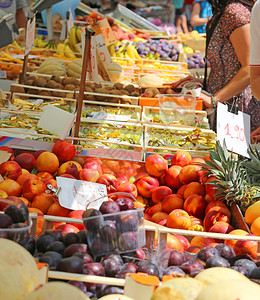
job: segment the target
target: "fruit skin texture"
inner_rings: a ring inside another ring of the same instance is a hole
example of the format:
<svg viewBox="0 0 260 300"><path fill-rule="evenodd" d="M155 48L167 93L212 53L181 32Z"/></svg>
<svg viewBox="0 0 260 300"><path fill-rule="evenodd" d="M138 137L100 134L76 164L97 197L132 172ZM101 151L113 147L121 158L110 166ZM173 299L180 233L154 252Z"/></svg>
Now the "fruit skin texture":
<svg viewBox="0 0 260 300"><path fill-rule="evenodd" d="M255 261L257 258L258 242L256 241L244 241L238 240L234 246L234 250L237 256L238 255L247 255L251 256ZM249 234L246 236L254 236L254 234Z"/></svg>
<svg viewBox="0 0 260 300"><path fill-rule="evenodd" d="M169 187L165 186L161 186L157 188L153 191L152 196L152 200L154 204L156 204L164 200L167 196L172 194L172 190Z"/></svg>
<svg viewBox="0 0 260 300"><path fill-rule="evenodd" d="M97 179L96 183L105 184L107 187L107 191L108 193L112 193L117 191L118 185L117 178L114 176L110 174L103 174Z"/></svg>
<svg viewBox="0 0 260 300"><path fill-rule="evenodd" d="M192 160L192 158L188 151L179 150L181 151L177 151L173 156L171 160L171 164L174 165L178 165L182 167L183 167L189 164Z"/></svg>
<svg viewBox="0 0 260 300"><path fill-rule="evenodd" d="M15 181L11 179L7 179L1 182L0 183L0 189L4 190L8 195L9 196L15 196L19 197L21 195L22 189L20 185Z"/></svg>
<svg viewBox="0 0 260 300"><path fill-rule="evenodd" d="M22 153L15 157L15 161L23 168L31 172L32 170L36 165L36 161L35 157L31 154L27 153Z"/></svg>
<svg viewBox="0 0 260 300"><path fill-rule="evenodd" d="M76 153L76 146L63 140L58 140L54 145L52 149L52 151L58 158L61 163L71 160L75 155Z"/></svg>
<svg viewBox="0 0 260 300"><path fill-rule="evenodd" d="M23 174L18 177L16 181L16 182L20 184L21 188L23 184L27 179L32 179L36 180L39 179L36 175L29 173L25 174Z"/></svg>
<svg viewBox="0 0 260 300"><path fill-rule="evenodd" d="M149 175L157 177L159 177L165 173L168 169L168 162L161 156L156 154L152 154L147 157L145 164L146 169Z"/></svg>
<svg viewBox="0 0 260 300"><path fill-rule="evenodd" d="M20 166L17 162L13 161L6 161L8 162L3 162L0 166L0 173L4 180L5 179L11 179L15 180L22 174L22 170Z"/></svg>
<svg viewBox="0 0 260 300"><path fill-rule="evenodd" d="M120 192L130 193L132 195L136 198L137 198L138 194L137 188L133 183L129 182L123 182L125 183L121 183L118 187L117 191Z"/></svg>
<svg viewBox="0 0 260 300"><path fill-rule="evenodd" d="M48 172L52 174L56 173L59 167L59 161L57 157L54 153L48 152L42 152L37 159L36 165L38 172Z"/></svg>
<svg viewBox="0 0 260 300"><path fill-rule="evenodd" d="M183 207L183 209L187 211L187 213L195 217L200 218L203 216L206 205L206 201L205 201L204 197L199 195L193 194L194 195L190 195L185 201Z"/></svg>
<svg viewBox="0 0 260 300"><path fill-rule="evenodd" d="M33 199L31 207L40 209L46 215L49 208L55 201L55 200L51 194L43 193L39 193L41 194L36 195Z"/></svg>
<svg viewBox="0 0 260 300"><path fill-rule="evenodd" d="M246 210L245 215L245 220L248 225L251 225L254 221L254 220L260 216L260 200L254 203L254 204L249 206Z"/></svg>
<svg viewBox="0 0 260 300"><path fill-rule="evenodd" d="M234 235L246 235L249 233L245 231L240 229L235 229L236 230L232 230L230 233L229 231L229 234ZM235 243L236 245L237 240L225 240L224 243L232 248L234 248Z"/></svg>
<svg viewBox="0 0 260 300"><path fill-rule="evenodd" d="M175 165L169 168L165 175L165 182L167 186L173 189L178 190L182 185L181 181L180 181L179 177L180 171L183 169L179 166Z"/></svg>
<svg viewBox="0 0 260 300"><path fill-rule="evenodd" d="M231 232L234 228L229 224L225 222L221 221L217 222L209 229L209 232L220 233L226 234Z"/></svg>
<svg viewBox="0 0 260 300"><path fill-rule="evenodd" d="M91 169L82 169L81 171L80 169L79 175L79 179L81 180L93 182L96 182L100 175L99 175L98 171Z"/></svg>
<svg viewBox="0 0 260 300"><path fill-rule="evenodd" d="M163 200L162 205L162 210L167 213L171 213L173 210L178 209L182 209L184 201L182 197L176 194L173 194L168 196Z"/></svg>
<svg viewBox="0 0 260 300"><path fill-rule="evenodd" d="M256 235L260 236L260 216L254 220L250 228L251 232Z"/></svg>
<svg viewBox="0 0 260 300"><path fill-rule="evenodd" d="M166 222L167 227L171 228L182 229L188 229L191 225L191 221L189 216L187 212L181 209L174 209L169 215L167 219L167 224Z"/></svg>
<svg viewBox="0 0 260 300"><path fill-rule="evenodd" d="M203 185L198 182L192 182L188 184L185 189L183 193L183 196L185 200L190 196L190 195L195 194L203 196L205 196L205 189Z"/></svg>
<svg viewBox="0 0 260 300"><path fill-rule="evenodd" d="M46 185L40 180L37 180L29 179L24 182L22 189L23 196L29 200L32 201L33 199L37 194L44 193L46 189Z"/></svg>
<svg viewBox="0 0 260 300"><path fill-rule="evenodd" d="M208 212L204 219L204 226L206 231L208 231L215 223L219 221L223 221L229 223L230 219L227 215L221 212L217 211L212 211Z"/></svg>
<svg viewBox="0 0 260 300"><path fill-rule="evenodd" d="M184 184L188 184L192 182L200 182L201 177L200 175L201 167L196 165L186 165L188 166L184 166L181 170L179 176L180 181Z"/></svg>
<svg viewBox="0 0 260 300"><path fill-rule="evenodd" d="M138 193L139 194L143 197L147 198L151 198L152 194L155 189L159 187L159 181L155 178L148 175L143 177L142 177L135 182L137 183L135 183L137 187Z"/></svg>
<svg viewBox="0 0 260 300"><path fill-rule="evenodd" d="M224 202L220 201L214 201L210 202L207 206L205 210L205 215L210 211L214 210L215 211L219 211L226 214L227 216L231 217L231 214L227 206Z"/></svg>
<svg viewBox="0 0 260 300"><path fill-rule="evenodd" d="M52 204L49 208L47 212L48 215L52 215L57 216L66 217L70 212L70 210L66 208L61 206L59 203L56 202Z"/></svg>

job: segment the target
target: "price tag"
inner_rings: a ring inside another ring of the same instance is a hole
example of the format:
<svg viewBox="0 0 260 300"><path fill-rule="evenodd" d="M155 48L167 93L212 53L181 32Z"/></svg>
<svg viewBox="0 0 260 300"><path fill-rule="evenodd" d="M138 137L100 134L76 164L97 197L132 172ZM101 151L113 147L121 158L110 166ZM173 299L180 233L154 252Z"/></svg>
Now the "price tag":
<svg viewBox="0 0 260 300"><path fill-rule="evenodd" d="M74 210L85 210L87 205L89 209L90 208L98 209L103 202L108 200L107 195L107 189L106 185L90 182L78 180L62 177L57 177L57 184L61 189L58 196L60 205L66 208ZM94 201L102 197L102 200Z"/></svg>
<svg viewBox="0 0 260 300"><path fill-rule="evenodd" d="M87 79L91 81L98 82L99 82L99 78L97 60L97 50L95 37L92 37L91 40L90 58L90 59L88 63L87 70Z"/></svg>
<svg viewBox="0 0 260 300"><path fill-rule="evenodd" d="M25 54L26 55L30 52L34 45L35 33L35 17L34 15L33 19L28 20L27 23L26 37Z"/></svg>
<svg viewBox="0 0 260 300"><path fill-rule="evenodd" d="M69 18L67 22L67 29L68 33L69 33L71 29L74 25L73 14L72 16L71 8L69 8Z"/></svg>
<svg viewBox="0 0 260 300"><path fill-rule="evenodd" d="M6 70L2 70L4 71L0 71L0 79L6 79L7 77L7 75Z"/></svg>
<svg viewBox="0 0 260 300"><path fill-rule="evenodd" d="M112 60L109 52L104 39L102 35L103 34L100 34L95 36L97 49L99 55L101 60L106 67L112 63Z"/></svg>
<svg viewBox="0 0 260 300"><path fill-rule="evenodd" d="M238 110L238 115L229 112L227 106L221 103L218 103L217 114L217 137L219 141L223 143L224 138L227 146L227 149L243 156L249 157L247 152L250 142L250 116Z"/></svg>
<svg viewBox="0 0 260 300"><path fill-rule="evenodd" d="M105 42L107 46L108 46L117 42L117 40L114 34L112 29L107 20L108 19L102 19L104 20L100 20L98 23L99 26Z"/></svg>

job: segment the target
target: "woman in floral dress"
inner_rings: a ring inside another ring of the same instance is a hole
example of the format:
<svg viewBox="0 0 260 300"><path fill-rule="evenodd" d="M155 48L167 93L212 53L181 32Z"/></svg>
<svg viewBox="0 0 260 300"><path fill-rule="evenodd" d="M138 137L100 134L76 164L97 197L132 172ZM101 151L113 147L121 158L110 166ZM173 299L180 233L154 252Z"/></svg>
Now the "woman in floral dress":
<svg viewBox="0 0 260 300"><path fill-rule="evenodd" d="M207 26L207 42L206 57L210 64L211 70L208 79L204 83L204 89L212 95L211 96L202 93L202 96L205 108L212 108L219 102L227 102L232 103L235 98L239 110L250 115L251 119L251 131L260 126L260 102L253 98L250 85L250 72L249 63L250 41L250 17L252 8L254 4L254 0L207 0L212 6L213 16ZM180 86L190 81L198 81L198 79L189 76L175 83L174 87Z"/></svg>

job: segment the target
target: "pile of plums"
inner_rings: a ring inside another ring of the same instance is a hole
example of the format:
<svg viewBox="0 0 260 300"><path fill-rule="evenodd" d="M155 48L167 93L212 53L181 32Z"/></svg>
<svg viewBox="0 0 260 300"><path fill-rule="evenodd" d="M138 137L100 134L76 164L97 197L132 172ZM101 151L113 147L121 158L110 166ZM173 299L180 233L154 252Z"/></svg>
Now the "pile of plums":
<svg viewBox="0 0 260 300"><path fill-rule="evenodd" d="M88 209L84 212L82 217L87 233L87 240L90 251L96 256L100 256L107 253L120 252L118 253L132 251L145 245L145 237L144 230L140 229L139 225L143 222L143 214L141 210L136 210L133 201L128 198L119 198L114 201L106 201L101 204L99 210L93 209Z"/></svg>
<svg viewBox="0 0 260 300"><path fill-rule="evenodd" d="M200 68L204 68L205 67L205 63L203 58L198 54L193 54L192 56L188 57L187 61L188 67L188 69Z"/></svg>

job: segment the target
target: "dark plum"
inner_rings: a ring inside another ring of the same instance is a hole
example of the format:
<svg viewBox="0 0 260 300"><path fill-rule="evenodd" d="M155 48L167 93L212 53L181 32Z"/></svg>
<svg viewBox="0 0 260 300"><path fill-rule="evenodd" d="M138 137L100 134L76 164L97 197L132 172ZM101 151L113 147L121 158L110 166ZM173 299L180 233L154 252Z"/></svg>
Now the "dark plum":
<svg viewBox="0 0 260 300"><path fill-rule="evenodd" d="M31 255L34 255L35 254L36 246L36 241L34 237L30 235L28 238L20 240L18 243L24 247L27 251L31 253Z"/></svg>
<svg viewBox="0 0 260 300"><path fill-rule="evenodd" d="M174 277L182 277L186 276L186 273L181 269L177 266L172 266L168 267L168 268L164 270L163 275L166 275Z"/></svg>
<svg viewBox="0 0 260 300"><path fill-rule="evenodd" d="M118 216L117 223L117 227L119 232L134 232L138 230L138 219L137 214L130 214L126 215L122 215Z"/></svg>
<svg viewBox="0 0 260 300"><path fill-rule="evenodd" d="M90 254L85 252L77 252L72 255L75 256L76 256L82 259L84 263L84 265L89 264L87 263L92 263L93 261L93 260Z"/></svg>
<svg viewBox="0 0 260 300"><path fill-rule="evenodd" d="M13 224L12 218L7 214L0 214L0 228L7 228Z"/></svg>
<svg viewBox="0 0 260 300"><path fill-rule="evenodd" d="M250 277L254 279L260 279L260 267L256 267L258 268L254 268L251 272L251 276Z"/></svg>
<svg viewBox="0 0 260 300"><path fill-rule="evenodd" d="M67 283L72 285L78 288L85 294L87 294L88 290L87 292L87 287L85 283L80 281L75 281L71 280L67 282Z"/></svg>
<svg viewBox="0 0 260 300"><path fill-rule="evenodd" d="M101 263L97 263L93 262L94 263L89 263L85 265L84 264L83 274L88 274L89 271L94 273L94 275L99 276L105 276L105 270L102 264Z"/></svg>
<svg viewBox="0 0 260 300"><path fill-rule="evenodd" d="M221 257L225 258L226 259L232 258L236 256L236 255L234 251L231 247L227 245L222 243L223 244L219 244L216 246L215 247L219 252Z"/></svg>
<svg viewBox="0 0 260 300"><path fill-rule="evenodd" d="M113 294L121 294L123 295L124 293L124 289L116 286L107 286L103 291L103 296Z"/></svg>
<svg viewBox="0 0 260 300"><path fill-rule="evenodd" d="M186 274L190 274L192 272L196 270L202 270L204 269L204 265L202 263L199 259L193 259L195 260L191 260L184 263L180 266L179 266Z"/></svg>
<svg viewBox="0 0 260 300"><path fill-rule="evenodd" d="M120 264L115 260L111 258L108 258L101 262L101 263L103 266L104 267L106 276L111 277L115 277L118 272L119 272L121 268L121 264Z"/></svg>
<svg viewBox="0 0 260 300"><path fill-rule="evenodd" d="M230 268L241 273L242 275L247 276L248 272L247 271L244 267L238 266L233 266Z"/></svg>
<svg viewBox="0 0 260 300"><path fill-rule="evenodd" d="M119 237L118 243L119 243L118 247L120 251L128 251L135 250L133 249L139 248L138 241L138 237L136 232L123 232Z"/></svg>
<svg viewBox="0 0 260 300"><path fill-rule="evenodd" d="M97 298L100 298L104 296L104 292L105 288L109 285L103 284L97 284L96 288L96 292Z"/></svg>
<svg viewBox="0 0 260 300"><path fill-rule="evenodd" d="M230 263L224 258L219 256L213 256L209 258L208 258L206 262L206 268L217 267L224 267L228 268L230 267Z"/></svg>
<svg viewBox="0 0 260 300"><path fill-rule="evenodd" d="M66 247L63 242L57 241L53 241L55 242L51 242L47 247L47 251L55 251L63 255L64 250Z"/></svg>
<svg viewBox="0 0 260 300"><path fill-rule="evenodd" d="M159 277L159 271L156 265L152 263L147 262L145 263L138 267L138 268L137 272L146 273L149 275L153 275Z"/></svg>
<svg viewBox="0 0 260 300"><path fill-rule="evenodd" d="M55 230L56 231L51 230L47 230L46 233L48 233L54 236L58 241L63 242L63 235L61 231Z"/></svg>
<svg viewBox="0 0 260 300"><path fill-rule="evenodd" d="M241 260L237 260L234 265L236 266L240 266L246 269L247 271L247 275L245 276L250 277L251 275L252 270L256 268L257 267L255 263L255 262L252 261L247 259L239 259Z"/></svg>
<svg viewBox="0 0 260 300"><path fill-rule="evenodd" d="M131 199L127 198L118 198L120 199L116 199L116 201L115 201L118 205L120 209L120 211L134 210L135 208L134 202Z"/></svg>
<svg viewBox="0 0 260 300"><path fill-rule="evenodd" d="M87 252L87 245L82 243L74 243L76 244L72 244L67 247L64 251L63 256L65 257L69 257L74 255L75 253L80 252Z"/></svg>
<svg viewBox="0 0 260 300"><path fill-rule="evenodd" d="M231 266L235 265L235 262L241 259L247 259L252 261L252 258L248 255L239 255L237 256L236 256L232 258L228 259L229 262Z"/></svg>
<svg viewBox="0 0 260 300"><path fill-rule="evenodd" d="M52 261L52 266L55 267L57 266L58 262L62 259L62 255L60 253L53 251L49 251L45 252L42 256L43 257L51 257Z"/></svg>
<svg viewBox="0 0 260 300"><path fill-rule="evenodd" d="M111 214L115 213L120 212L120 210L119 206L116 202L112 201L104 201L101 205L99 209L99 211L103 214Z"/></svg>
<svg viewBox="0 0 260 300"><path fill-rule="evenodd" d="M90 242L88 243L89 247L89 253L90 251L93 256L100 256L106 253L107 252L112 252L116 250L117 246L115 242L116 241L106 241L102 240L100 236L98 234L93 240L92 239L90 244Z"/></svg>
<svg viewBox="0 0 260 300"><path fill-rule="evenodd" d="M71 257L61 259L57 265L56 268L57 271L60 271L74 273L82 273L83 269L84 262L83 261L81 258L75 256L71 256Z"/></svg>
<svg viewBox="0 0 260 300"><path fill-rule="evenodd" d="M101 212L99 210L93 209L88 209L83 213L82 217L84 225L86 229L92 232L95 232L99 230L99 228L103 221L103 217ZM95 217L97 218L94 218ZM91 219L88 219L89 218Z"/></svg>
<svg viewBox="0 0 260 300"><path fill-rule="evenodd" d="M36 247L39 253L43 253L47 251L47 246L48 248L49 244L57 240L57 238L53 235L49 233L45 233L38 238L37 237L36 243Z"/></svg>
<svg viewBox="0 0 260 300"><path fill-rule="evenodd" d="M106 255L103 259L103 261L107 259L111 259L115 260L118 264L123 265L124 262L123 261L120 255L116 254L110 254Z"/></svg>
<svg viewBox="0 0 260 300"><path fill-rule="evenodd" d="M44 256L46 257L41 257L39 258L39 262L46 263L48 264L50 269L55 268L55 265L51 256Z"/></svg>
<svg viewBox="0 0 260 300"><path fill-rule="evenodd" d="M79 238L77 234L72 232L68 233L64 236L63 241L63 243L66 244L64 245L68 247L70 245L77 243L79 243Z"/></svg>
<svg viewBox="0 0 260 300"><path fill-rule="evenodd" d="M86 233L84 230L82 230L77 233L77 234L79 238L79 242L82 243L83 243L87 244L87 240Z"/></svg>
<svg viewBox="0 0 260 300"><path fill-rule="evenodd" d="M108 221L104 221L100 228L99 233L100 236L102 240L106 241L104 242L110 241L114 241L117 237L117 229L115 224L116 223L110 220L106 220Z"/></svg>
<svg viewBox="0 0 260 300"><path fill-rule="evenodd" d="M126 271L130 273L136 273L138 268L139 267L135 266L137 265L131 262L127 263L126 263L121 266L121 270L119 271Z"/></svg>
<svg viewBox="0 0 260 300"><path fill-rule="evenodd" d="M23 223L27 221L28 220L28 216L27 219L22 212L16 205L11 204L7 206L4 211L5 213L6 214L10 216L14 224L15 223ZM27 210L28 212L28 207ZM29 212L28 213L29 215Z"/></svg>
<svg viewBox="0 0 260 300"><path fill-rule="evenodd" d="M179 266L183 264L186 260L185 254L181 252L180 252L177 250L172 250L170 253L168 264L168 266Z"/></svg>
<svg viewBox="0 0 260 300"><path fill-rule="evenodd" d="M87 289L90 292L94 294L96 293L96 289L98 285L99 284L93 283L86 283ZM97 275L94 272L88 269L84 270L84 267L83 269L83 274L88 275L94 275L92 276Z"/></svg>
<svg viewBox="0 0 260 300"><path fill-rule="evenodd" d="M146 259L146 255L144 251L142 250L144 249L136 249L135 251L129 252L125 255L123 253L122 258L124 262L124 263L131 262L135 262L137 257L137 259L140 259L144 260Z"/></svg>
<svg viewBox="0 0 260 300"><path fill-rule="evenodd" d="M194 269L196 270L192 270L189 275L189 276L193 278L202 271L204 270L201 269Z"/></svg>
<svg viewBox="0 0 260 300"><path fill-rule="evenodd" d="M207 246L203 248L198 252L197 257L199 259L205 262L207 261L207 259L213 256L220 256L220 255L219 251L215 248L210 246Z"/></svg>

